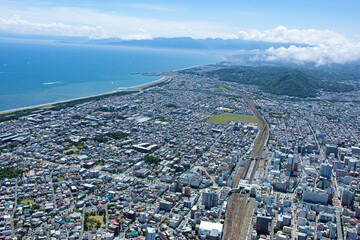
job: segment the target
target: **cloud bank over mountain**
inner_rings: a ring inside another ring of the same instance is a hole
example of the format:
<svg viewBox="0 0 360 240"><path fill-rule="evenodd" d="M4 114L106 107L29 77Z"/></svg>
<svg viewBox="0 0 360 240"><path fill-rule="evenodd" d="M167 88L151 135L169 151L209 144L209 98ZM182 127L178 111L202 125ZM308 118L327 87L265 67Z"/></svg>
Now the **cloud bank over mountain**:
<svg viewBox="0 0 360 240"><path fill-rule="evenodd" d="M246 40L262 41L271 42L294 43L306 44L311 45L317 45L322 44L327 45L342 44L348 40L342 35L330 30L324 30L306 29L302 30L298 29L289 29L284 26L279 26L273 29L263 31L255 30L243 31L239 31L239 38Z"/></svg>
<svg viewBox="0 0 360 240"><path fill-rule="evenodd" d="M299 44L305 44L308 46L297 46L293 45L286 47L279 47L277 48L271 47L264 52L259 54L252 58L253 60L272 61L289 61L301 64L308 62L312 62L319 66L324 64L337 63L343 64L360 59L360 42L351 41L344 36L331 30L323 30L307 29L303 30L295 29L289 29L283 26L280 26L273 29L262 31L255 30L245 31L240 31L239 36L241 39L248 40L269 42Z"/></svg>

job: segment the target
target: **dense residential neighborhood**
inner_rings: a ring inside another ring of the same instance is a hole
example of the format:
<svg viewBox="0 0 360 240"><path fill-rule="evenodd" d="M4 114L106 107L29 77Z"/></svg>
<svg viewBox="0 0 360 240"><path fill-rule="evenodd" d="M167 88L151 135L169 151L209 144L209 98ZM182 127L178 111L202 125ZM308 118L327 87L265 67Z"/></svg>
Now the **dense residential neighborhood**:
<svg viewBox="0 0 360 240"><path fill-rule="evenodd" d="M202 73L219 69L215 66L203 66L194 70L163 73L170 78L165 82L120 96L110 96L55 110L46 107L14 120L0 123L0 171L1 201L0 239L221 239L238 231L241 239L303 240L308 239L357 239L360 234L360 184L359 180L360 138L360 92L337 93L321 92L313 98L299 98L262 92L258 86L220 80L217 76ZM239 224L226 219L233 206L242 204ZM265 141L259 157L251 152ZM245 201L233 202L234 196L238 196ZM231 223L240 227L227 226Z"/></svg>

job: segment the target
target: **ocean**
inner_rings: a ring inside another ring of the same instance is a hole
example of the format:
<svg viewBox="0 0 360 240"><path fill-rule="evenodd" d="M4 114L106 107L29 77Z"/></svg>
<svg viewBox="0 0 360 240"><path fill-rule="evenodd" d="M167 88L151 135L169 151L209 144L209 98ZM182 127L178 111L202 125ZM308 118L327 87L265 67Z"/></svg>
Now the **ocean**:
<svg viewBox="0 0 360 240"><path fill-rule="evenodd" d="M0 39L0 111L32 106L100 94L155 81L162 77L156 76L145 76L133 73L148 72L163 72L201 65L215 63L222 60L221 56L195 52L175 50L153 49L77 44L63 43L57 43L45 41L38 42L12 41Z"/></svg>

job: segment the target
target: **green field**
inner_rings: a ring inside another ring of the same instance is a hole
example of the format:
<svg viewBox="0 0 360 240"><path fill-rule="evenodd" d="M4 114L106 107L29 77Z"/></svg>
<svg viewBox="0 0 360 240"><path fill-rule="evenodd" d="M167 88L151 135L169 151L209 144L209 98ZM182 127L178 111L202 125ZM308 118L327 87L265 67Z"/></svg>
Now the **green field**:
<svg viewBox="0 0 360 240"><path fill-rule="evenodd" d="M37 199L31 198L33 199L25 199L21 200L21 202L19 203L26 205L34 204L36 200Z"/></svg>
<svg viewBox="0 0 360 240"><path fill-rule="evenodd" d="M240 121L246 123L256 123L260 125L261 128L261 126L260 121L254 116L242 115L238 114L222 113L223 114L215 115L213 116L206 121L207 123L222 124L226 125L227 124L231 121Z"/></svg>
<svg viewBox="0 0 360 240"><path fill-rule="evenodd" d="M283 116L283 114L282 113L274 112L269 112L269 117L276 118L282 118Z"/></svg>
<svg viewBox="0 0 360 240"><path fill-rule="evenodd" d="M225 91L230 90L230 89L224 86L218 85L211 87L212 90L223 91Z"/></svg>

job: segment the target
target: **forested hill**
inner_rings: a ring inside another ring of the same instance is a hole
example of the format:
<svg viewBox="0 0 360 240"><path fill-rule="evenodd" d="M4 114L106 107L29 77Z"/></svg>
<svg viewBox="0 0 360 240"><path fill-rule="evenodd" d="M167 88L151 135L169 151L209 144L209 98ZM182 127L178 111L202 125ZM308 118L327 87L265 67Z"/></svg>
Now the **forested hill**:
<svg viewBox="0 0 360 240"><path fill-rule="evenodd" d="M280 95L286 95L298 97L314 97L321 90L329 92L345 92L354 90L352 86L344 83L339 82L341 78L337 76L332 77L318 71L317 72L279 67L250 67L237 66L233 67L228 67L208 72L206 73L209 75L217 75L221 81L231 81L243 84L249 84L258 85L263 91Z"/></svg>

